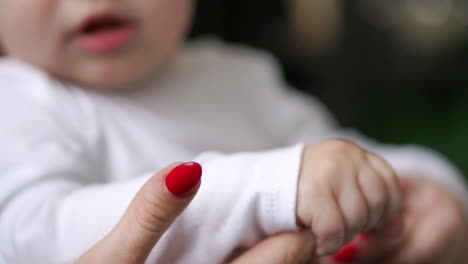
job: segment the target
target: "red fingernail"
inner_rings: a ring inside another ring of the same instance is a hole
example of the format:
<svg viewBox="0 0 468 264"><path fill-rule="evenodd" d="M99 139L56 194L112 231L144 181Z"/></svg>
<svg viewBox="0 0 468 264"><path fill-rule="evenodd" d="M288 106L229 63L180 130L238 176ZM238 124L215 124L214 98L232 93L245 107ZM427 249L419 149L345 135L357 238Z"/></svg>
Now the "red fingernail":
<svg viewBox="0 0 468 264"><path fill-rule="evenodd" d="M347 244L346 244L340 248L340 250L332 256L333 261L349 263L356 261L358 258L358 249L355 243L351 242Z"/></svg>
<svg viewBox="0 0 468 264"><path fill-rule="evenodd" d="M369 240L372 236L373 235L369 232L365 232L358 234L356 239L363 240Z"/></svg>
<svg viewBox="0 0 468 264"><path fill-rule="evenodd" d="M188 162L180 165L174 168L167 176L165 180L166 185L168 190L175 196L183 198L195 188L200 181L202 173L202 169L201 165L195 162Z"/></svg>

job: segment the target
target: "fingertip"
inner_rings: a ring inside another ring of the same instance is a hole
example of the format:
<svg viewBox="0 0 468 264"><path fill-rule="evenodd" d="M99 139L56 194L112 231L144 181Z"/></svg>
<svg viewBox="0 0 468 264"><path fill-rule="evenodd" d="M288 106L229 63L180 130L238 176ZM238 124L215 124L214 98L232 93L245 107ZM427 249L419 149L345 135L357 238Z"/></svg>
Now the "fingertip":
<svg viewBox="0 0 468 264"><path fill-rule="evenodd" d="M346 263L351 263L357 261L359 258L359 250L357 244L353 241L347 244L346 244L339 249L338 252L331 256L331 257L334 261Z"/></svg>
<svg viewBox="0 0 468 264"><path fill-rule="evenodd" d="M202 168L200 164L196 162L186 162L178 165L173 168L167 175L165 179L165 184L168 191L173 195L179 198L184 198L190 195L199 185L201 181L202 172Z"/></svg>
<svg viewBox="0 0 468 264"><path fill-rule="evenodd" d="M334 254L329 258L336 262L345 263L349 263L359 261L361 261L366 258L366 248L375 242L372 239L372 234L368 233L361 233L355 237L352 241L344 245Z"/></svg>
<svg viewBox="0 0 468 264"><path fill-rule="evenodd" d="M316 249L316 255L320 257L322 257L330 255L338 251L343 244L343 242L333 241L324 241L326 242L319 243L317 248Z"/></svg>

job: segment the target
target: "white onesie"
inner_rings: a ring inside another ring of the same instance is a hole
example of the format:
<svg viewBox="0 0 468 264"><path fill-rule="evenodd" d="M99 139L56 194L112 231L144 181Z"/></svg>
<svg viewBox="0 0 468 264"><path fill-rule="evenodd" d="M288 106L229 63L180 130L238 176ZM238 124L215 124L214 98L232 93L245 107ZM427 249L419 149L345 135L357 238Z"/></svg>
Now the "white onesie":
<svg viewBox="0 0 468 264"><path fill-rule="evenodd" d="M416 172L440 182L458 194L461 200L468 201L460 174L438 154L415 146L393 147L379 145L352 133L339 130L329 113L317 100L290 89L282 79L276 61L267 54L238 46L227 46L214 40L204 39L185 47L175 63L158 77L140 84L139 89L118 93L104 94L53 79L40 70L10 58L0 59L0 263L70 263L103 237L116 223L140 187L153 173L175 161L200 161L204 170L202 186L194 201L163 237L148 258L148 263L219 263L236 247L253 245L266 235L297 228L295 215L296 187L303 145L334 137L351 138L385 157L397 171Z"/></svg>

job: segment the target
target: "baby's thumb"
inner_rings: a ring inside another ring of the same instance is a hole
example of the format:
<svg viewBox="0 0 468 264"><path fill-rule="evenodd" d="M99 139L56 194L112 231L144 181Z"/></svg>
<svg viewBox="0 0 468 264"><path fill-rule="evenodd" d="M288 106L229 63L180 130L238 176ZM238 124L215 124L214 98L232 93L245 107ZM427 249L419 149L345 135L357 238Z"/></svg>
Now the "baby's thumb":
<svg viewBox="0 0 468 264"><path fill-rule="evenodd" d="M187 206L195 195L199 187L201 180L202 168L198 163L192 162L187 163L179 163L173 164L157 173L148 180L139 191L129 206L121 220L106 238L100 242L100 246L99 255L106 253L105 259L98 258L106 263L144 263L152 249L163 234L178 216Z"/></svg>

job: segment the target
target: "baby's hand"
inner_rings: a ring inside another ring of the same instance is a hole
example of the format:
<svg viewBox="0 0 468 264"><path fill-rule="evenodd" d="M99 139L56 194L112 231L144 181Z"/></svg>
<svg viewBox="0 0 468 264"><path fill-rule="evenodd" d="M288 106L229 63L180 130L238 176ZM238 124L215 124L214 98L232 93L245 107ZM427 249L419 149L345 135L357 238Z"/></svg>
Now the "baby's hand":
<svg viewBox="0 0 468 264"><path fill-rule="evenodd" d="M321 256L333 253L359 233L371 230L391 219L399 213L401 206L401 194L399 181L391 167L380 157L368 151L349 141L343 140L329 140L318 144L306 147L303 157L298 189L297 215L299 223L311 229L316 239L317 247L317 254Z"/></svg>

